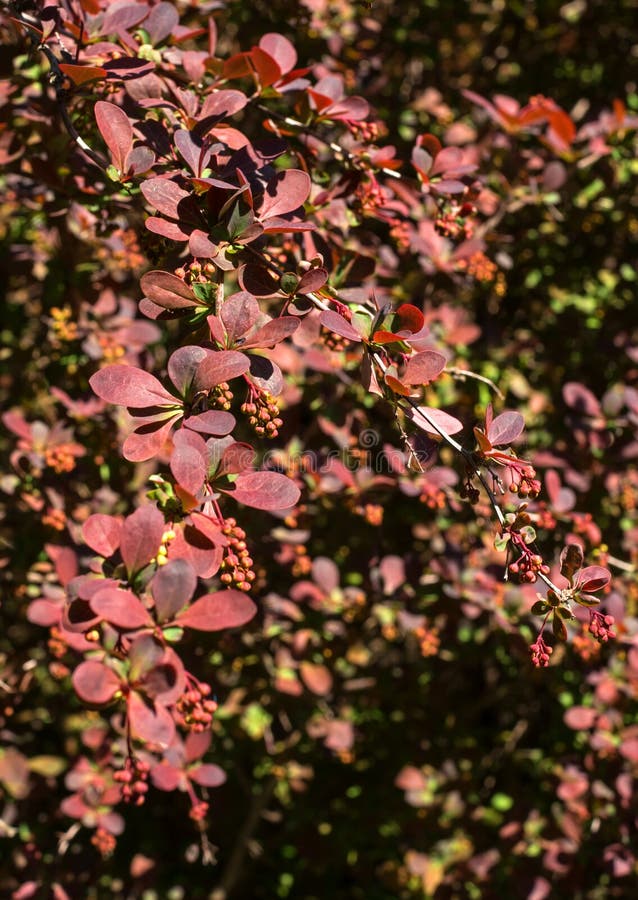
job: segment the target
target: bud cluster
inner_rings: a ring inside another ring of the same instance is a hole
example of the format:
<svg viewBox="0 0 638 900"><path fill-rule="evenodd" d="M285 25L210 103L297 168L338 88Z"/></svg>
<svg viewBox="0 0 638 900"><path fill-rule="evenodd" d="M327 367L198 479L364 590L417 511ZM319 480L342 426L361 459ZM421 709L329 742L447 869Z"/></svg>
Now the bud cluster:
<svg viewBox="0 0 638 900"><path fill-rule="evenodd" d="M271 395L262 391L251 390L250 398L240 407L242 413L248 417L248 422L256 434L261 437L276 438L279 433L278 429L283 425L283 421L279 416L280 410L278 405Z"/></svg>
<svg viewBox="0 0 638 900"><path fill-rule="evenodd" d="M128 756L122 769L115 771L114 780L121 784L122 801L139 806L143 805L148 789L148 778L150 766L147 762L136 757Z"/></svg>
<svg viewBox="0 0 638 900"><path fill-rule="evenodd" d="M234 395L227 382L222 382L214 387L210 392L208 396L210 402L219 408L225 411L229 411L231 409L231 405Z"/></svg>
<svg viewBox="0 0 638 900"><path fill-rule="evenodd" d="M553 652L553 648L545 643L544 639L539 635L535 643L529 646L532 656L532 662L535 667L548 667L550 657Z"/></svg>
<svg viewBox="0 0 638 900"><path fill-rule="evenodd" d="M518 494L518 497L534 499L538 496L541 490L541 483L536 477L536 470L531 466L526 466L516 467L510 466L512 473L513 479L509 489L513 493Z"/></svg>
<svg viewBox="0 0 638 900"><path fill-rule="evenodd" d="M229 518L224 521L222 532L229 540L229 544L225 549L225 555L221 565L222 572L220 579L224 585L246 592L250 591L252 583L256 576L252 568L253 562L246 545L246 532L238 526L234 518Z"/></svg>
<svg viewBox="0 0 638 900"><path fill-rule="evenodd" d="M202 732L210 728L218 704L210 696L212 692L210 685L193 680L191 685L176 702L176 713L177 723L182 727L192 732Z"/></svg>
<svg viewBox="0 0 638 900"><path fill-rule="evenodd" d="M605 615L590 609L590 616L589 631L599 643L606 643L609 639L613 639L617 636L613 628L615 621L614 617L610 615Z"/></svg>

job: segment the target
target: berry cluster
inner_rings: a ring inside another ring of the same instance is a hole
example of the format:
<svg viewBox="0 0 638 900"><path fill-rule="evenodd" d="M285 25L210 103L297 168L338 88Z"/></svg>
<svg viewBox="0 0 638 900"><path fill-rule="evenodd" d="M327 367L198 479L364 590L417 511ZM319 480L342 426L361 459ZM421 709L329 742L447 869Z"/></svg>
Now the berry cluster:
<svg viewBox="0 0 638 900"><path fill-rule="evenodd" d="M594 610L590 610L590 615L589 632L593 635L595 639L601 643L606 643L608 640L616 637L616 632L612 629L615 622L614 616L608 615L604 615Z"/></svg>
<svg viewBox="0 0 638 900"><path fill-rule="evenodd" d="M210 402L219 408L225 411L229 411L231 409L231 405L234 395L227 382L222 382L214 387L210 392L208 396Z"/></svg>
<svg viewBox="0 0 638 900"><path fill-rule="evenodd" d="M351 345L350 341L342 336L337 334L322 326L320 333L321 340L326 348L335 352L343 352Z"/></svg>
<svg viewBox="0 0 638 900"><path fill-rule="evenodd" d="M542 557L538 554L533 552L522 542L514 541L518 544L521 554L517 559L509 564L508 569L509 573L517 577L521 583L534 583L539 574L549 575L550 569L543 561ZM511 538L515 539L516 535L513 534Z"/></svg>
<svg viewBox="0 0 638 900"><path fill-rule="evenodd" d="M445 208L441 210L435 222L435 227L442 235L453 239L468 240L473 236L474 230L474 223L466 218L474 214L476 210L473 204L469 202L465 202L461 204L452 201L445 204Z"/></svg>
<svg viewBox="0 0 638 900"><path fill-rule="evenodd" d="M114 780L121 784L121 790L122 798L125 803L131 803L137 806L143 805L148 789L148 777L151 766L146 762L136 757L128 756L122 769L115 771Z"/></svg>
<svg viewBox="0 0 638 900"><path fill-rule="evenodd" d="M279 416L279 407L270 394L252 389L250 397L240 408L242 413L248 417L248 422L256 434L261 437L276 438L279 433L278 429L283 425L283 421Z"/></svg>
<svg viewBox="0 0 638 900"><path fill-rule="evenodd" d="M510 486L509 490L522 498L526 498L535 499L539 494L541 490L541 483L536 477L536 472L534 468L530 466L523 466L519 468L511 467L513 476L518 478L518 481L513 480Z"/></svg>
<svg viewBox="0 0 638 900"><path fill-rule="evenodd" d="M550 657L553 651L552 647L547 645L540 634L535 643L529 646L532 654L532 662L535 667L548 667Z"/></svg>
<svg viewBox="0 0 638 900"><path fill-rule="evenodd" d="M176 704L176 716L178 724L182 727L192 732L202 732L208 729L212 722L214 713L219 705L210 697L212 690L209 684L193 680L191 685L178 700Z"/></svg>
<svg viewBox="0 0 638 900"><path fill-rule="evenodd" d="M225 520L222 532L229 540L229 544L225 549L225 555L221 565L222 573L220 577L222 583L245 592L250 591L252 583L256 576L252 568L254 560L250 557L245 540L246 532L238 526L234 517Z"/></svg>
<svg viewBox="0 0 638 900"><path fill-rule="evenodd" d="M109 858L113 853L116 846L116 837L103 827L98 827L91 838L91 842L96 848L102 857L103 858Z"/></svg>
<svg viewBox="0 0 638 900"><path fill-rule="evenodd" d="M415 629L414 633L419 643L419 647L421 654L424 658L437 655L440 645L440 639L436 628L423 625Z"/></svg>
<svg viewBox="0 0 638 900"><path fill-rule="evenodd" d="M216 270L213 263L208 262L203 265L196 260L187 267L181 266L174 270L174 274L183 281L188 284L203 283L208 283L211 277L215 274Z"/></svg>
<svg viewBox="0 0 638 900"><path fill-rule="evenodd" d="M200 822L204 820L209 810L209 804L203 801L198 801L193 804L189 813L191 819L196 822Z"/></svg>

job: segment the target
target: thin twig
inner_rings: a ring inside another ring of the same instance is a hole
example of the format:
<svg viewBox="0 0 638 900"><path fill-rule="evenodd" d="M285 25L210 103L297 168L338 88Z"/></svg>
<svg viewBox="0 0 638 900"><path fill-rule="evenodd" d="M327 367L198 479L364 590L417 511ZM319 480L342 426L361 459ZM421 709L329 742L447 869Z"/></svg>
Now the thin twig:
<svg viewBox="0 0 638 900"><path fill-rule="evenodd" d="M444 371L460 381L465 381L468 377L483 382L489 386L501 400L505 400L503 393L493 381L485 376L480 375L469 370L466 370L455 367L446 367Z"/></svg>

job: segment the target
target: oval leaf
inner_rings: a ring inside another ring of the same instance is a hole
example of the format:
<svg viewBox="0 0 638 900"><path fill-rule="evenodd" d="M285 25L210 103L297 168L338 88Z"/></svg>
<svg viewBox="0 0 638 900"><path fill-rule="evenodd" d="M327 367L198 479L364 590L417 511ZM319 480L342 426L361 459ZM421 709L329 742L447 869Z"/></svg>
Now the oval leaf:
<svg viewBox="0 0 638 900"><path fill-rule="evenodd" d="M82 662L75 670L72 677L73 687L78 695L84 702L94 705L102 705L108 703L120 688L120 680L115 672L102 663L94 660Z"/></svg>
<svg viewBox="0 0 638 900"><path fill-rule="evenodd" d="M253 601L242 592L234 590L225 590L207 595L199 599L177 617L176 621L179 625L202 631L215 631L244 625L253 618L257 610Z"/></svg>
<svg viewBox="0 0 638 900"><path fill-rule="evenodd" d="M288 509L296 505L300 496L300 491L296 484L288 477L280 473L259 471L241 474L236 478L234 491L224 491L232 496L239 502L250 507L263 510L275 510Z"/></svg>

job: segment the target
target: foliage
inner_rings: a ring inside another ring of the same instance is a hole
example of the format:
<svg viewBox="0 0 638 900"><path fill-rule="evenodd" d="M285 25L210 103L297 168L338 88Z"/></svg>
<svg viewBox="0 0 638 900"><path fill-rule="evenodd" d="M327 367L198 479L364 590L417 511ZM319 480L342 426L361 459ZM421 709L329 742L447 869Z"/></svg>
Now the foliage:
<svg viewBox="0 0 638 900"><path fill-rule="evenodd" d="M630 315L636 275L628 253L636 232L636 87L603 79L600 66L615 74L617 48L572 66L575 34L606 14L595 2L542 7L471 3L461 19L437 0L397 12L389 2L266 4L49 1L3 4L0 25L5 56L1 97L2 260L6 270L3 384L10 397L2 440L9 464L0 484L4 625L0 645L3 745L0 751L1 831L10 864L0 875L6 896L186 896L488 897L500 890L531 898L632 896L638 865L631 843L638 739L632 703L638 682L635 615L638 329ZM561 63L545 70L523 34L536 27L561 50ZM600 34L627 42L626 4ZM215 864L212 886L199 864ZM439 65L423 49L437 44Z"/></svg>

